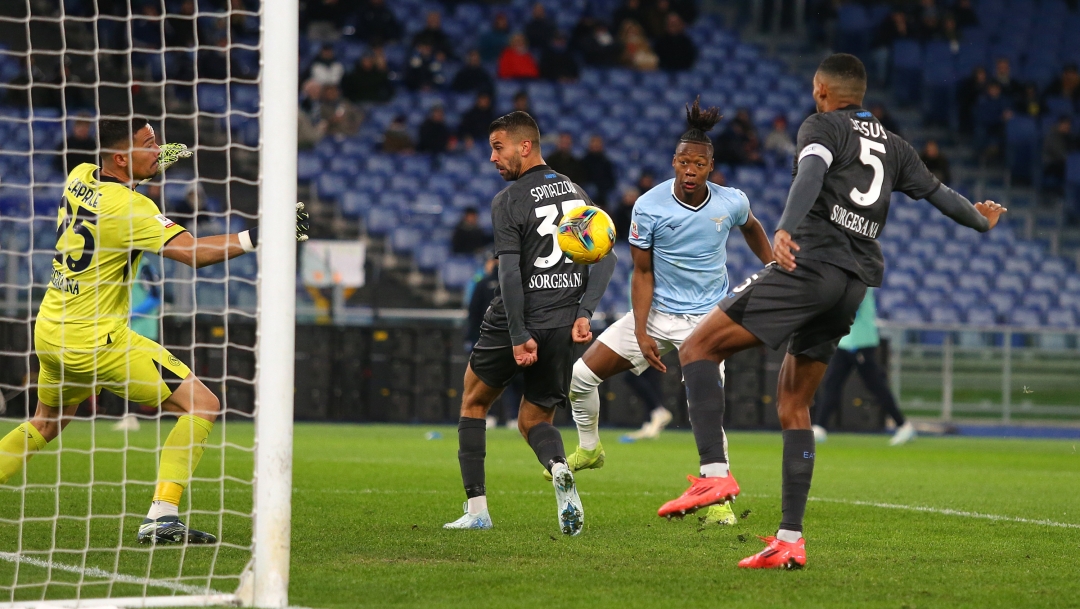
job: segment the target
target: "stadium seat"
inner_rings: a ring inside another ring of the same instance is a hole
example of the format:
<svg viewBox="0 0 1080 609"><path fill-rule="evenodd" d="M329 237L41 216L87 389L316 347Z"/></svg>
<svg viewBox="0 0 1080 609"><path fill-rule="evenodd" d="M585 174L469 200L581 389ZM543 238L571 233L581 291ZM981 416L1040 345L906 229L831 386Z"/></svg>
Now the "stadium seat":
<svg viewBox="0 0 1080 609"><path fill-rule="evenodd" d="M444 286L451 289L463 289L467 283L471 282L478 268L476 261L472 257L454 256L442 263L440 274Z"/></svg>
<svg viewBox="0 0 1080 609"><path fill-rule="evenodd" d="M977 326L992 326L997 324L998 316L994 310L986 308L971 308L967 310L966 319L966 323Z"/></svg>
<svg viewBox="0 0 1080 609"><path fill-rule="evenodd" d="M408 226L399 226L392 231L391 236L391 247L395 254L412 254L419 246L423 241L423 234L420 229Z"/></svg>
<svg viewBox="0 0 1080 609"><path fill-rule="evenodd" d="M382 236L387 234L395 228L399 224L398 214L395 209L383 207L372 207L365 219L365 228L370 235Z"/></svg>
<svg viewBox="0 0 1080 609"><path fill-rule="evenodd" d="M972 269L972 272L960 273L957 277L957 286L962 289L976 292L982 294L989 292L990 288L988 279L986 274L982 274Z"/></svg>
<svg viewBox="0 0 1080 609"><path fill-rule="evenodd" d="M1029 309L1015 309L1008 315L1009 323L1013 325L1025 328L1033 328L1041 325L1042 319L1038 311Z"/></svg>
<svg viewBox="0 0 1080 609"><path fill-rule="evenodd" d="M1023 293L1025 289L1023 278L1017 275L1001 274L996 277L994 284L996 290L1007 293L1017 295Z"/></svg>
<svg viewBox="0 0 1080 609"><path fill-rule="evenodd" d="M940 290L946 293L954 287L954 283L949 275L939 272L932 272L924 275L922 279L922 284L923 288L928 289Z"/></svg>
<svg viewBox="0 0 1080 609"><path fill-rule="evenodd" d="M1050 293L1046 292L1029 292L1024 294L1021 300L1022 306L1041 313L1050 310L1053 299Z"/></svg>
<svg viewBox="0 0 1080 609"><path fill-rule="evenodd" d="M1077 316L1073 309L1056 308L1049 310L1046 314L1046 321L1047 325L1063 329L1074 330L1077 326Z"/></svg>
<svg viewBox="0 0 1080 609"><path fill-rule="evenodd" d="M1017 115L1006 123L1006 144L1007 160L1013 179L1025 184L1031 184L1035 179L1040 150L1039 145L1039 127L1036 119L1029 116Z"/></svg>
<svg viewBox="0 0 1080 609"><path fill-rule="evenodd" d="M316 184L319 197L337 201L348 189L348 181L344 176L332 173L323 173L318 178Z"/></svg>
<svg viewBox="0 0 1080 609"><path fill-rule="evenodd" d="M1016 300L1014 295L1010 293L998 291L989 293L986 298L987 302L999 316L1004 315L1014 308Z"/></svg>
<svg viewBox="0 0 1080 609"><path fill-rule="evenodd" d="M342 195L340 203L342 214L347 217L356 219L363 216L371 209L373 202L371 195L367 192L349 191Z"/></svg>

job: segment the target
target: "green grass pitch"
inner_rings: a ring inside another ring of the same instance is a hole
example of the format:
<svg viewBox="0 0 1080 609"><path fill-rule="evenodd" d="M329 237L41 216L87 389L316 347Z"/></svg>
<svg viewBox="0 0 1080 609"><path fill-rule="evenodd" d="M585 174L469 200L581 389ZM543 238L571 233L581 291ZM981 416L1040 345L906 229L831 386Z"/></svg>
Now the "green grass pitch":
<svg viewBox="0 0 1080 609"><path fill-rule="evenodd" d="M577 475L586 515L585 531L575 539L558 532L553 493L528 445L514 432L496 429L488 435L488 485L493 531L443 531L441 525L460 516L463 499L456 457L456 431L451 427L322 425L296 426L291 604L308 607L762 607L1066 607L1080 599L1080 506L1080 454L1072 441L923 438L901 449L886 446L887 437L834 434L820 446L806 522L808 567L797 572L737 570L736 561L764 547L754 536L773 534L780 516L780 434L734 432L730 436L733 470L743 490L734 510L743 516L735 527L703 529L695 516L669 522L654 516L658 506L686 489L685 475L695 471L696 457L691 434L670 430L659 441L622 445L615 430L603 430L608 462L604 469ZM0 517L62 514L81 517L26 525L22 549L69 548L123 546L120 551L53 554L52 562L122 573L130 579L110 586L95 578L53 568L49 587L46 568L21 564L16 599L71 597L81 576L84 596L176 593L138 580L163 580L231 592L248 555L250 492L244 483L199 481L191 494L194 509L233 509L237 515L195 514L193 522L221 532L235 547L146 550L134 543L134 528L151 495L154 464L152 453L97 453L93 467L95 489L67 487L58 495L44 489L23 495L7 489L0 491ZM251 426L231 424L224 471L219 449L209 450L198 472L204 477L220 471L246 479L250 468ZM86 455L45 453L30 462L29 481L88 482L91 469ZM66 449L120 447L122 435L78 421L67 431ZM10 598L15 564L0 560L0 603ZM0 524L0 553L18 550L17 526ZM131 435L133 446L153 447L153 428ZM123 472L141 484L115 487ZM123 522L114 516L124 504L130 515ZM565 429L566 444L572 449L577 436ZM441 432L441 439L425 440L430 430Z"/></svg>

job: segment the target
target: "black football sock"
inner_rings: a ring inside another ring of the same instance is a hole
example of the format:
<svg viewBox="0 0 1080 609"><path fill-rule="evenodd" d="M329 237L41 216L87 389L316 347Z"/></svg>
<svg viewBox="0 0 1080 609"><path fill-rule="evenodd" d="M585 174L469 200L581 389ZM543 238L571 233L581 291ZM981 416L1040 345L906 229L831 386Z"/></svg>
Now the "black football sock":
<svg viewBox="0 0 1080 609"><path fill-rule="evenodd" d="M534 451L540 463L550 472L554 463L566 461L566 455L561 435L558 429L550 423L541 422L530 429L528 433L528 442Z"/></svg>
<svg viewBox="0 0 1080 609"><path fill-rule="evenodd" d="M727 458L724 448L723 422L725 407L725 393L721 382L718 363L710 360L698 360L682 367L688 402L688 413L699 454L700 464L727 463Z"/></svg>
<svg viewBox="0 0 1080 609"><path fill-rule="evenodd" d="M458 431L459 444L458 457L464 486L467 498L486 496L485 479L486 433L486 419L460 417Z"/></svg>
<svg viewBox="0 0 1080 609"><path fill-rule="evenodd" d="M782 520L779 529L789 531L802 532L803 520L814 468L815 454L815 438L812 430L794 429L782 431L784 443L782 467Z"/></svg>

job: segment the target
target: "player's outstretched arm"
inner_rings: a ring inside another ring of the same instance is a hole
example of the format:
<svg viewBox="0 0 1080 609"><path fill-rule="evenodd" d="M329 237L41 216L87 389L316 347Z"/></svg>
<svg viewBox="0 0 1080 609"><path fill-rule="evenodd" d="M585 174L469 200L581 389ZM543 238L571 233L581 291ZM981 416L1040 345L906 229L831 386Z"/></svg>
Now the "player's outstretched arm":
<svg viewBox="0 0 1080 609"><path fill-rule="evenodd" d="M500 290L507 316L509 332L513 346L514 356L519 366L526 367L530 366L536 362L538 345L526 328L524 321L524 293L520 265L520 254L503 253L499 255L499 282Z"/></svg>
<svg viewBox="0 0 1080 609"><path fill-rule="evenodd" d="M180 234L167 243L161 252L162 256L172 259L194 268L199 268L221 262L247 253L254 252L258 244L258 226L241 233L206 237L196 239L186 232ZM296 203L296 237L298 242L306 241L308 237L307 233L309 229L308 216L302 203Z"/></svg>
<svg viewBox="0 0 1080 609"><path fill-rule="evenodd" d="M613 274L618 260L615 252L611 251L608 255L598 262L589 267L586 283L586 289L582 297L578 311L573 334L573 340L578 343L588 343L592 338L589 323L606 289Z"/></svg>
<svg viewBox="0 0 1080 609"><path fill-rule="evenodd" d="M1005 213L1007 209L992 201L983 202L972 205L968 199L942 183L937 190L927 197L927 200L944 214L958 223L981 232L986 232L992 229L997 223L1001 214Z"/></svg>
<svg viewBox="0 0 1080 609"><path fill-rule="evenodd" d="M763 264L767 265L775 260L772 249L772 245L769 240L759 220L750 211L746 222L742 225L739 228L747 244L756 256L761 260Z"/></svg>
<svg viewBox="0 0 1080 609"><path fill-rule="evenodd" d="M631 277L631 302L635 325L635 334L640 350L651 366L662 372L666 372L666 367L660 359L659 348L655 341L647 332L647 321L650 313L654 292L655 279L653 270L652 249L647 250L631 245L631 255L634 267Z"/></svg>

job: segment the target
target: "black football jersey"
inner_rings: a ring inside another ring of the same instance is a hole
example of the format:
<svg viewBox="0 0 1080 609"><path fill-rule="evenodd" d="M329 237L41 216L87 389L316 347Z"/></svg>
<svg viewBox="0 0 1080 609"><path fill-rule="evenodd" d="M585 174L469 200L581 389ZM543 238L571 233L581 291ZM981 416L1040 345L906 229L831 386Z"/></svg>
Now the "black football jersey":
<svg viewBox="0 0 1080 609"><path fill-rule="evenodd" d="M930 172L909 143L883 127L869 111L857 106L849 106L832 112L815 114L806 119L799 130L795 168L797 174L799 160L808 155L817 155L829 164L821 191L811 210L795 231L792 238L802 248L795 256L830 263L852 272L870 287L880 286L883 278L884 262L877 239L885 227L892 191L902 192L914 199L926 198L939 188L940 182Z"/></svg>
<svg viewBox="0 0 1080 609"><path fill-rule="evenodd" d="M519 254L524 294L524 318L527 329L550 329L572 325L576 319L578 304L585 291L588 275L587 266L573 263L561 250L557 241L557 227L563 215L576 207L593 204L585 192L568 178L544 164L528 170L509 186L495 196L492 203L492 217L496 255ZM509 327L500 289L498 289L484 317L485 326L503 331Z"/></svg>

